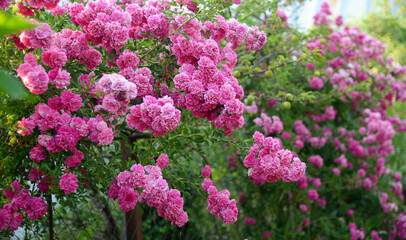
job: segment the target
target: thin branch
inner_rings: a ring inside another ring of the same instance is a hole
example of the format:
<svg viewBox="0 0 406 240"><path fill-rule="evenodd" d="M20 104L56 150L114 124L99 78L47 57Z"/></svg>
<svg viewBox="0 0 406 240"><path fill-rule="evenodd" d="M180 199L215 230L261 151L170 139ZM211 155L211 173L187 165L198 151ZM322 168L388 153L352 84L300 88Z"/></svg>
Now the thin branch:
<svg viewBox="0 0 406 240"><path fill-rule="evenodd" d="M102 216L104 224L105 231L109 239L119 239L120 232L117 224L111 212L109 207L108 202L103 206L101 202L100 197L97 190L93 184L89 184L91 190L90 195L93 201L97 207L98 208L102 210Z"/></svg>
<svg viewBox="0 0 406 240"><path fill-rule="evenodd" d="M50 240L54 240L54 235L53 218L52 201L52 196L50 193L47 197L48 207L48 222L49 234L49 238Z"/></svg>
<svg viewBox="0 0 406 240"><path fill-rule="evenodd" d="M219 236L219 239L222 240L222 234L219 227L217 218L215 217L217 216L212 215L214 219L216 230Z"/></svg>

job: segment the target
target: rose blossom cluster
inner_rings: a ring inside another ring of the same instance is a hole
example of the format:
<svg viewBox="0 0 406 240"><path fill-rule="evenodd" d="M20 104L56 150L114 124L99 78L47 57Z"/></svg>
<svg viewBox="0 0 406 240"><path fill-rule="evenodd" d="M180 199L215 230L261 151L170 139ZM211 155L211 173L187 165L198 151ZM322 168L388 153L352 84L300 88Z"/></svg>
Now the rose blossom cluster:
<svg viewBox="0 0 406 240"><path fill-rule="evenodd" d="M334 159L334 163L338 164L339 165L343 168L346 168L351 166L351 162L349 162L345 156L345 154L341 154L338 158Z"/></svg>
<svg viewBox="0 0 406 240"><path fill-rule="evenodd" d="M244 218L244 223L249 226L254 225L255 225L256 221L256 219L252 218Z"/></svg>
<svg viewBox="0 0 406 240"><path fill-rule="evenodd" d="M306 204L300 204L300 210L304 213L308 211L308 208Z"/></svg>
<svg viewBox="0 0 406 240"><path fill-rule="evenodd" d="M120 56L117 62L121 70L120 75L124 76L129 82L134 83L137 87L137 97L144 97L153 93L154 78L150 70L146 67L137 69L135 72L132 68L135 68L136 64L129 64L129 62L133 63L137 60L128 60L136 55L128 52L124 52L124 54Z"/></svg>
<svg viewBox="0 0 406 240"><path fill-rule="evenodd" d="M19 76L24 84L29 90L30 92L38 95L44 93L48 89L48 85L49 79L48 74L42 66L37 64L37 60L35 56L31 54L27 54L24 58L24 63L19 66L17 70L17 76Z"/></svg>
<svg viewBox="0 0 406 240"><path fill-rule="evenodd" d="M39 130L42 132L44 132L51 129L55 129L65 124L66 122L71 120L71 113L79 110L82 106L82 99L79 94L75 94L70 90L66 90L62 92L60 97L56 96L56 97L48 99L48 105L44 103L39 103L35 108L35 113L30 116L29 119L23 119L20 123L19 127L23 127L26 129L18 132L22 135L28 135L32 133L34 128L38 126ZM59 113L61 110L65 110L61 114Z"/></svg>
<svg viewBox="0 0 406 240"><path fill-rule="evenodd" d="M401 182L392 182L390 183L391 189L391 191L396 195L402 200L404 200L403 191L403 187Z"/></svg>
<svg viewBox="0 0 406 240"><path fill-rule="evenodd" d="M140 131L144 131L148 129L153 132L155 137L163 136L167 134L167 132L174 130L177 128L180 118L180 111L174 107L172 98L166 96L157 100L155 97L149 96L143 97L143 102L142 104L131 107L131 113L127 115L126 119L128 126L132 128L136 128Z"/></svg>
<svg viewBox="0 0 406 240"><path fill-rule="evenodd" d="M373 240L383 240L381 239L383 238L379 237L379 233L377 231L373 230L371 232L371 236Z"/></svg>
<svg viewBox="0 0 406 240"><path fill-rule="evenodd" d="M309 183L313 185L315 188L319 188L321 185L322 184L320 178L316 178L308 177L307 179Z"/></svg>
<svg viewBox="0 0 406 240"><path fill-rule="evenodd" d="M90 141L95 142L100 145L107 145L111 144L114 138L114 134L112 128L110 128L100 115L96 115L98 117L89 119L87 123L89 131L89 137Z"/></svg>
<svg viewBox="0 0 406 240"><path fill-rule="evenodd" d="M169 158L167 154L163 153L161 154L160 155L156 161L158 167L162 169L164 169L167 165L168 167L169 162Z"/></svg>
<svg viewBox="0 0 406 240"><path fill-rule="evenodd" d="M32 219L36 219L41 218L46 214L47 210L47 205L41 197L31 197L28 189L21 189L21 184L15 181L11 183L9 190L3 189L3 194L6 196L8 204L7 202L0 211L0 230L9 229L7 230L13 231L17 230L21 224L23 217L21 213L16 211L21 210L26 212L28 218Z"/></svg>
<svg viewBox="0 0 406 240"><path fill-rule="evenodd" d="M288 17L284 11L280 9L277 9L276 14L275 16L280 18L282 21L282 25L286 27L287 28L289 27L288 18Z"/></svg>
<svg viewBox="0 0 406 240"><path fill-rule="evenodd" d="M127 6L126 10L131 16L131 20L130 37L136 39L149 38L150 34L144 34L143 32L149 33L153 36L157 38L166 37L169 33L170 26L168 21L162 11L171 8L167 1L155 1L147 0L143 6L135 4L131 4ZM194 8L194 3L188 0L186 4L189 7Z"/></svg>
<svg viewBox="0 0 406 240"><path fill-rule="evenodd" d="M104 95L102 99L102 105L104 109L110 113L113 113L119 115L125 115L129 109L128 105L131 99L137 98L137 87L134 83L130 82L122 76L118 74L105 74L95 85L97 90L103 91Z"/></svg>
<svg viewBox="0 0 406 240"><path fill-rule="evenodd" d="M81 3L74 3L68 7L69 14L72 16L71 21L76 24L81 26L86 33L86 40L94 43L95 46L101 47L111 52L112 49L118 50L125 46L129 37L129 29L131 25L131 17L129 13L123 11L118 5L113 2L101 0L99 1L90 1L85 8Z"/></svg>
<svg viewBox="0 0 406 240"><path fill-rule="evenodd" d="M75 192L78 187L78 180L74 174L72 173L68 173L63 175L62 176L59 183L60 187L60 189L64 191L65 194L69 194Z"/></svg>
<svg viewBox="0 0 406 240"><path fill-rule="evenodd" d="M18 133L22 135L31 135L37 126L40 133L38 137L38 144L31 150L29 155L32 160L39 163L48 157L47 151L53 153L57 153L67 149L73 154L66 159L65 164L69 167L74 168L78 166L83 158L83 153L77 150L76 146L79 140L88 137L90 141L95 142L101 145L109 145L113 140L114 135L112 129L108 127L107 123L99 116L90 119L71 116L73 112L77 112L82 106L82 100L80 95L72 93L70 90L65 90L61 95L48 99L48 105L42 102L35 107L35 113L28 118L24 118L20 121Z"/></svg>
<svg viewBox="0 0 406 240"><path fill-rule="evenodd" d="M225 131L226 135L230 134L234 128L240 128L245 123L242 114L245 106L240 101L243 96L243 91L237 80L229 73L226 75L218 72L216 75L219 81L213 80L203 80L212 76L209 72L212 70L218 70L209 58L202 58L199 62L202 66L202 70L195 71L193 65L183 65L180 70L180 73L174 79L175 87L184 94L178 96L178 100L177 105L182 108L185 108L193 112L194 117L199 117L206 118L215 124L215 128L220 128L225 127ZM194 77L194 72L200 72L199 76Z"/></svg>
<svg viewBox="0 0 406 240"><path fill-rule="evenodd" d="M310 143L312 147L320 148L324 146L327 142L327 140L332 134L332 130L327 128L323 128L322 135L315 137L317 136L312 136L312 134L309 130L304 124L302 120L296 120L294 123L294 129L296 133L296 137L293 140L293 141L292 145L300 150L301 149L303 148L305 143ZM313 128L317 130L321 127L317 124L315 124Z"/></svg>
<svg viewBox="0 0 406 240"><path fill-rule="evenodd" d="M131 167L132 172L126 171L122 172L116 177L116 181L113 180L109 191L109 197L117 200L121 210L128 211L134 208L137 202L146 202L147 206L158 208L158 215L165 218L180 227L184 225L188 220L188 215L183 209L184 201L177 189L170 189L166 180L162 176L162 169L157 166L148 165L144 167L140 164L136 164ZM158 164L162 167L168 164L160 162L167 160L160 159ZM162 154L160 158L166 158L168 157ZM141 195L136 189L142 189Z"/></svg>
<svg viewBox="0 0 406 240"><path fill-rule="evenodd" d="M303 177L298 180L297 184L299 188L299 189L303 190L307 188L308 184L312 184L314 188L318 188L321 186L321 182L320 178L315 178L303 176ZM307 192L307 199L317 202L318 205L323 207L327 205L327 200L319 197L319 194L317 190L313 189L309 189ZM305 212L308 210L307 205L301 204L299 209L303 212Z"/></svg>
<svg viewBox="0 0 406 240"><path fill-rule="evenodd" d="M72 17L71 21L81 26L85 30L87 40L94 43L96 46L100 46L106 49L110 52L114 49L118 51L127 44L128 39L132 38L135 39L150 38L149 34L143 32L150 33L157 38L164 37L169 34L169 22L165 17L163 10L167 9L171 6L165 1L145 1L142 6L136 3L129 3L123 11L116 3L112 2L101 0L103 1L91 2L84 8L83 5L75 3L69 6L69 12Z"/></svg>
<svg viewBox="0 0 406 240"><path fill-rule="evenodd" d="M349 227L351 235L351 240L364 239L365 237L365 233L363 229L364 228L358 229L357 228L357 227L355 223L353 222L352 221L349 225Z"/></svg>
<svg viewBox="0 0 406 240"><path fill-rule="evenodd" d="M255 143L251 148L248 155L244 158L244 166L249 167L249 175L254 179L263 179L268 182L275 182L281 179L286 182L290 182L297 181L304 176L306 168L306 164L300 161L299 158L293 156L291 151L283 149L280 140L272 137L264 138L263 133L255 132L254 136Z"/></svg>
<svg viewBox="0 0 406 240"><path fill-rule="evenodd" d="M121 56L117 59L116 63L120 70L122 71L126 69L134 69L138 68L140 61L136 54L134 54L131 50L127 49L120 55Z"/></svg>
<svg viewBox="0 0 406 240"><path fill-rule="evenodd" d="M318 90L322 89L324 85L323 80L321 78L317 77L311 77L309 80L310 87L313 89Z"/></svg>
<svg viewBox="0 0 406 240"><path fill-rule="evenodd" d="M209 178L211 174L211 169L209 165L206 165L203 171L201 176L205 178L202 184L204 189L209 195L207 201L208 205L207 210L211 212L211 214L215 215L227 225L229 225L237 221L238 211L236 204L236 200L234 199L230 200L230 192L226 189L219 192L213 184L212 180Z"/></svg>
<svg viewBox="0 0 406 240"><path fill-rule="evenodd" d="M318 190L311 189L310 190L309 189L307 193L307 197L309 200L313 200L314 201L319 199L319 195L317 191Z"/></svg>
<svg viewBox="0 0 406 240"><path fill-rule="evenodd" d="M265 135L267 136L273 134L280 134L283 130L283 124L279 117L277 116L272 116L272 118L270 118L267 114L263 113L261 113L261 118L255 118L254 121L255 124L260 127L263 126L265 131Z"/></svg>
<svg viewBox="0 0 406 240"><path fill-rule="evenodd" d="M341 137L345 137L345 142L341 142L338 138L334 138L334 141L336 148L343 152L349 151L352 155L356 157L360 157L365 155L367 154L367 150L363 145L362 147L361 142L355 139L356 135L354 131L350 131L342 127L339 127L337 132ZM347 161L347 160L343 154L339 158L335 159L335 162L343 167L347 167L346 165L351 163Z"/></svg>
<svg viewBox="0 0 406 240"><path fill-rule="evenodd" d="M69 29L63 29L61 33L52 34L52 29L46 23L40 23L38 27L32 30L25 30L20 36L21 40L22 48L40 48L48 50L42 52L42 62L52 68L47 74L42 66L36 63L35 57L30 54L26 54L25 63L18 68L18 75L22 80L26 87L34 94L43 94L48 88L48 82L54 83L57 88L62 89L69 85L71 77L69 72L61 69L66 63L68 59L78 59L80 64L84 64L88 69L92 70L101 63L101 53L89 46L85 38L85 34L79 31L73 31Z"/></svg>
<svg viewBox="0 0 406 240"><path fill-rule="evenodd" d="M44 176L44 172L42 170L38 171L38 169L34 167L30 170L29 175L29 180L33 182L38 182L38 190L41 192L46 192L50 191L50 186L54 186L55 184L51 176Z"/></svg>
<svg viewBox="0 0 406 240"><path fill-rule="evenodd" d="M40 7L44 7L48 10L52 10L58 6L59 0L26 0L16 4L19 8L19 12L23 11L23 13L27 13L28 12L33 14L28 15L26 14L22 14L25 16L34 16L34 14L31 10L36 10L38 11L42 8ZM7 0L5 1L1 1L0 4L0 8L7 8L14 1L12 0ZM23 4L24 2L26 5L25 7Z"/></svg>
<svg viewBox="0 0 406 240"><path fill-rule="evenodd" d="M317 137L314 136L309 139L308 141L311 145L313 147L317 148L321 148L326 145L327 141L332 134L332 130L325 127L324 127L321 135ZM314 127L317 129L319 129L318 123L317 125L316 123Z"/></svg>
<svg viewBox="0 0 406 240"><path fill-rule="evenodd" d="M398 215L396 223L396 230L397 234L396 234L399 239L406 239L406 210L405 212ZM393 239L392 237L391 239Z"/></svg>
<svg viewBox="0 0 406 240"><path fill-rule="evenodd" d="M162 12L162 8L169 8L166 4L161 5L156 8L148 8L142 7L142 8L137 5L132 4L127 8L127 12L131 14L132 19L131 26L132 26L130 36L136 39L148 38L149 36L142 33L143 32L147 32L152 34L156 38L162 38L166 37L169 33L170 27L168 20ZM135 17L136 13L137 15L141 9L143 15Z"/></svg>
<svg viewBox="0 0 406 240"><path fill-rule="evenodd" d="M381 196L380 201L381 206L384 213L387 214L391 211L396 212L398 211L398 206L396 202L388 202L389 195L385 192L383 192Z"/></svg>
<svg viewBox="0 0 406 240"><path fill-rule="evenodd" d="M304 176L298 180L297 184L299 188L299 189L303 190L305 189L311 184L314 186L312 187L318 188L322 185L320 178L315 178Z"/></svg>
<svg viewBox="0 0 406 240"><path fill-rule="evenodd" d="M331 20L327 19L327 17L332 14L330 10L329 4L327 2L323 2L321 6L321 10L314 16L313 17L314 21L314 25L320 25L324 24L329 25Z"/></svg>
<svg viewBox="0 0 406 240"><path fill-rule="evenodd" d="M299 150L303 148L304 146L305 141L311 138L312 134L304 124L301 120L298 120L294 122L294 129L296 133L296 136L292 144L293 146L298 148Z"/></svg>
<svg viewBox="0 0 406 240"><path fill-rule="evenodd" d="M24 127L28 130L20 133L27 136L36 126L40 130L41 134L38 138L38 144L36 148L34 148L30 154L31 159L38 162L45 159L33 158L32 155L36 156L38 152L42 152L44 146L50 152L56 153L66 149L67 150L73 149L80 138L78 130L70 125L72 118L69 112L63 112L61 115L58 110L54 108L52 102L48 105L44 103L38 104L35 109L35 113L28 119L23 119L18 127ZM81 106L81 99L79 95L73 94L69 89L61 95L62 96L69 95L69 99L61 98L58 99L60 104L69 108L72 106L76 109L70 109L77 111L78 108L75 105ZM47 131L55 130L57 134L53 136ZM51 101L58 97L49 100ZM73 105L67 105L72 103ZM78 99L74 98L77 96Z"/></svg>
<svg viewBox="0 0 406 240"><path fill-rule="evenodd" d="M323 165L323 158L321 156L317 155L313 155L308 158L309 163L311 163L314 167L315 168L321 168Z"/></svg>
<svg viewBox="0 0 406 240"><path fill-rule="evenodd" d="M50 70L48 74L50 82L55 84L56 88L61 89L62 89L69 85L71 77L69 72L60 69L64 63L65 63L67 58L65 53L59 49L55 47L52 47L50 51L43 52L42 57L42 59L44 63L50 66L55 69ZM62 63L60 62L65 61Z"/></svg>
<svg viewBox="0 0 406 240"><path fill-rule="evenodd" d="M34 167L30 170L29 175L29 180L33 182L37 181L43 176L43 172L42 170L38 171L38 169Z"/></svg>
<svg viewBox="0 0 406 240"><path fill-rule="evenodd" d="M395 134L395 131L391 122L382 119L382 115L378 112L374 112L366 108L363 112L369 116L364 120L365 125L367 126L366 135L363 139L362 142L366 144L371 145L375 143L378 145L368 149L370 155L385 156L389 155L393 152L394 148L392 144L392 139Z"/></svg>
<svg viewBox="0 0 406 240"><path fill-rule="evenodd" d="M46 23L39 23L33 19L31 19L30 22L35 25L37 25L37 28L25 30L19 35L21 43L26 47L24 48L41 49L45 49L49 47L53 44L53 32L50 26Z"/></svg>
<svg viewBox="0 0 406 240"><path fill-rule="evenodd" d="M183 32L189 36L189 40L179 33L172 34L169 39L173 42L172 50L174 55L178 58L178 64L182 65L179 70L179 74L175 76L173 80L177 91L172 94L176 95L178 107L189 109L197 117L205 118L214 123L216 128L224 128L226 135L230 134L232 130L240 128L244 122L242 115L245 106L239 101L243 98L244 92L237 79L233 77L232 70L235 65L237 60L237 56L234 50L245 42L248 49L257 50L263 46L266 40L266 36L263 32L259 32L257 28L250 28L243 24L238 23L234 18L226 22L221 16L217 17L219 23L207 21L203 24L195 19L188 19L183 16L176 16L174 24L178 25L178 30ZM224 49L220 48L220 42L223 38L229 43Z"/></svg>
<svg viewBox="0 0 406 240"><path fill-rule="evenodd" d="M330 120L330 121L335 119L337 113L337 109L336 111L333 106L327 106L324 113L316 115L310 114L310 117L315 121L318 123L328 120Z"/></svg>
<svg viewBox="0 0 406 240"><path fill-rule="evenodd" d="M78 60L79 64L83 64L90 70L92 70L102 63L102 57L101 53L89 45L86 39L86 35L82 32L78 31L73 31L69 29L62 29L62 31L54 34L54 47L56 47L65 53L68 59Z"/></svg>

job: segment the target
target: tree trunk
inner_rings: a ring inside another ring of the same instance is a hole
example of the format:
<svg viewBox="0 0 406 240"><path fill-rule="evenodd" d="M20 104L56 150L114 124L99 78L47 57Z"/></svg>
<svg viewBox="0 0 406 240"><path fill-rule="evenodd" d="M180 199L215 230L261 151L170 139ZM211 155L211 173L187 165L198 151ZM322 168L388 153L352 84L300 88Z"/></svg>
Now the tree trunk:
<svg viewBox="0 0 406 240"><path fill-rule="evenodd" d="M48 220L49 236L49 240L54 240L54 234L53 221L53 217L52 200L52 196L50 193L47 197L48 209Z"/></svg>
<svg viewBox="0 0 406 240"><path fill-rule="evenodd" d="M125 213L126 231L126 239L129 240L142 240L143 238L142 227L142 216L141 214L139 205L136 205L135 209L129 211ZM126 146L126 142L123 140L121 140L121 149L123 156L123 161L127 161L130 159L135 159L138 163L138 159L135 154L131 154L131 150Z"/></svg>
<svg viewBox="0 0 406 240"><path fill-rule="evenodd" d="M141 240L143 239L142 228L142 218L139 205L136 205L134 209L129 211L125 213L126 227L126 239L129 240Z"/></svg>

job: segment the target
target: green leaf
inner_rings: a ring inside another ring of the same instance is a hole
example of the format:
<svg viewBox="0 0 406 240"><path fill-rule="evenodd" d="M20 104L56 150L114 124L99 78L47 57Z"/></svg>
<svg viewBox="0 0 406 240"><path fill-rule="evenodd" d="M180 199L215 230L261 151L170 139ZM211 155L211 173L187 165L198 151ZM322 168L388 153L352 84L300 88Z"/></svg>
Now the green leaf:
<svg viewBox="0 0 406 240"><path fill-rule="evenodd" d="M19 99L23 98L26 94L25 88L24 87L19 80L12 76L11 76L0 69L0 91L7 93L11 98L15 99Z"/></svg>
<svg viewBox="0 0 406 240"><path fill-rule="evenodd" d="M22 17L10 15L3 12L4 13L0 13L0 36L3 36L14 33L21 30L26 29L33 28L36 26L34 25L29 23L24 19Z"/></svg>

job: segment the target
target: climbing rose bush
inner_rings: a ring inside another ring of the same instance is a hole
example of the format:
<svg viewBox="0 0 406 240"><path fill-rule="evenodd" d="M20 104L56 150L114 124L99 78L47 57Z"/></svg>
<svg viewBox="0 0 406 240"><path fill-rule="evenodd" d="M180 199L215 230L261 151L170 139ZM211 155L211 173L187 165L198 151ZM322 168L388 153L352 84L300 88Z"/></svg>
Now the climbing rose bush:
<svg viewBox="0 0 406 240"><path fill-rule="evenodd" d="M244 94L243 88L231 73L237 61L236 49L242 45L248 50L259 50L266 42L266 34L255 26L251 27L234 19L226 20L223 16L200 13L205 7L188 1L153 1L121 2L99 0L86 3L68 3L27 1L16 4L20 13L28 18L35 28L22 31L12 37L18 50L31 53L25 54L23 63L15 69L17 75L32 94L38 95L40 100L32 114L19 120L18 133L35 143L27 155L32 161L29 177L30 182L40 182L32 191L38 194L65 194L68 198L82 189L81 182L92 184L86 179L80 180L87 173L88 163L86 148L107 146L120 136L131 136L129 129L134 128L139 132L151 132L155 138L162 137L177 129L181 119L181 109L192 111L194 118L206 118L227 135L244 125L242 98ZM188 215L183 209L183 199L179 190L170 188L161 171L170 164L168 155L162 153L157 161L157 166L138 163L131 167L131 172L125 171L117 175L111 184L108 196L117 200L121 210L131 211L138 202L145 202L148 206L158 208L158 215L181 227L188 221ZM6 205L2 211L7 211L0 228L15 231L24 219L20 213L14 214L19 205L10 209ZM221 209L211 211L229 224L236 221L238 212L235 199L229 209L219 213ZM41 23L37 16L49 16L49 12L39 13L42 6L51 11L53 16L70 20L57 26L45 21ZM34 219L45 216L44 210L34 216L26 206L27 216ZM167 64L166 72L157 72L154 66ZM13 2L6 2L1 7L11 10ZM226 1L217 6L223 9L231 4ZM235 213L229 220L224 219L230 210ZM112 171L107 174L113 177L118 172ZM211 189L209 196L215 198ZM182 8L185 3L189 9ZM6 195L8 200L15 199Z"/></svg>

